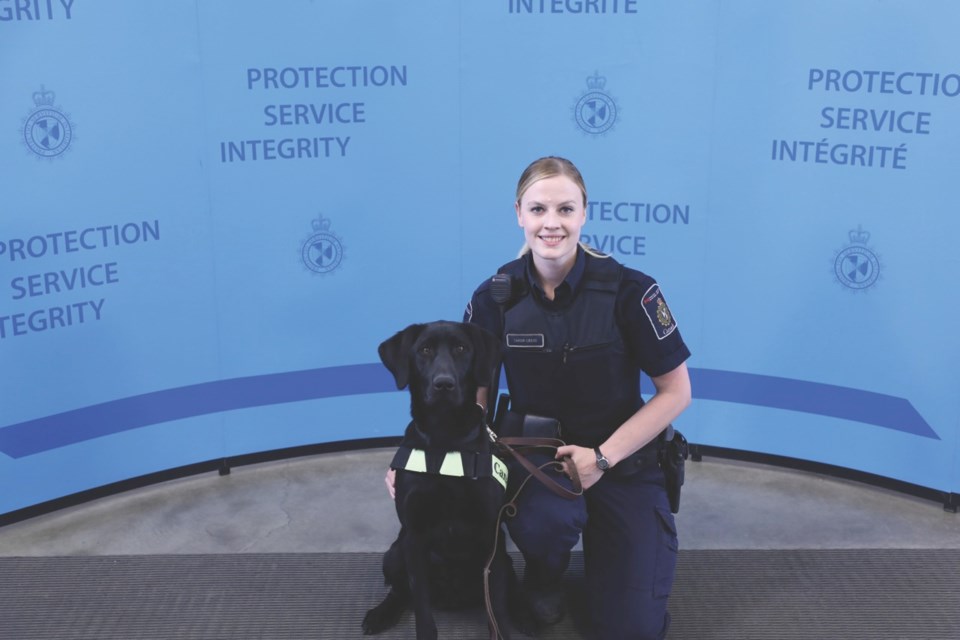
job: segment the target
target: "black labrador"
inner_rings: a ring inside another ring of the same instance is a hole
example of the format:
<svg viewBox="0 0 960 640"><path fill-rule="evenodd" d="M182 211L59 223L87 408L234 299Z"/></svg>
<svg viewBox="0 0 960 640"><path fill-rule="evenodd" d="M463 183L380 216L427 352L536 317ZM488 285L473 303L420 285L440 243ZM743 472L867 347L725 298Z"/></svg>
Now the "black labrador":
<svg viewBox="0 0 960 640"><path fill-rule="evenodd" d="M492 556L488 585L491 637L509 639L506 612L524 634L533 631L532 620L522 602L518 582L500 530L499 513L504 501L506 482L505 465L495 457L476 395L479 386L487 386L499 356L499 340L492 334L472 324L440 321L410 326L379 345L380 359L395 377L398 390L409 386L412 418L391 467L396 469L395 504L401 527L398 537L383 557L383 574L390 589L383 602L366 613L362 626L365 634L375 634L394 626L408 606L414 609L417 640L437 639L433 609L456 609L485 604L484 571Z"/></svg>

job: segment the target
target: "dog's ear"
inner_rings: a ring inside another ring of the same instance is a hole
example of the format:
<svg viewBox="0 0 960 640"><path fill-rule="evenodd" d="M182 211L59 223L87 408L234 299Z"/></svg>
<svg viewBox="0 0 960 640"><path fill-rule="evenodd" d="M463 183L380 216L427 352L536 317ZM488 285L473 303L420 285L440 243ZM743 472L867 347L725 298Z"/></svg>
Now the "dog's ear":
<svg viewBox="0 0 960 640"><path fill-rule="evenodd" d="M500 362L501 355L500 348L500 341L494 334L475 324L466 323L465 326L474 347L473 377L479 386L489 386L492 378L495 373L494 369Z"/></svg>
<svg viewBox="0 0 960 640"><path fill-rule="evenodd" d="M424 328L424 324L412 324L379 345L378 350L380 358L383 363L393 375L398 389L402 389L407 386L409 377L410 350Z"/></svg>

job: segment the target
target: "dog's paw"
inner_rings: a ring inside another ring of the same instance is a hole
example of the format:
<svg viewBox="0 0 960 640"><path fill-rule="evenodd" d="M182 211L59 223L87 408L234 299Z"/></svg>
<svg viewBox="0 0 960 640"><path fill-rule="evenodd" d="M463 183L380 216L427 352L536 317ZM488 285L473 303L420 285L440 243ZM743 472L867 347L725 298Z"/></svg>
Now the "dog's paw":
<svg viewBox="0 0 960 640"><path fill-rule="evenodd" d="M363 620L362 624L362 628L365 635L371 635L379 633L391 628L397 624L405 608L403 604L397 596L391 591L379 605L368 611Z"/></svg>
<svg viewBox="0 0 960 640"><path fill-rule="evenodd" d="M530 637L534 637L542 626L530 607L527 603L513 601L510 606L509 611L510 621L515 629L524 635Z"/></svg>
<svg viewBox="0 0 960 640"><path fill-rule="evenodd" d="M362 624L362 628L365 635L371 635L380 633L396 625L399 620L400 614L391 612L388 616L378 607L368 611L363 620Z"/></svg>

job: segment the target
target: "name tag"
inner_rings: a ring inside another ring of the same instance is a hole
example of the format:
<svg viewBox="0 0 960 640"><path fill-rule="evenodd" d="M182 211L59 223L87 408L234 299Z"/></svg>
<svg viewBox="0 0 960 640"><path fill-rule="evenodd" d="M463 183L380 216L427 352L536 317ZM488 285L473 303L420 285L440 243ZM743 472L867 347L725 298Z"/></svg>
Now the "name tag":
<svg viewBox="0 0 960 640"><path fill-rule="evenodd" d="M506 343L509 348L545 348L545 343L544 334L508 334L506 336Z"/></svg>

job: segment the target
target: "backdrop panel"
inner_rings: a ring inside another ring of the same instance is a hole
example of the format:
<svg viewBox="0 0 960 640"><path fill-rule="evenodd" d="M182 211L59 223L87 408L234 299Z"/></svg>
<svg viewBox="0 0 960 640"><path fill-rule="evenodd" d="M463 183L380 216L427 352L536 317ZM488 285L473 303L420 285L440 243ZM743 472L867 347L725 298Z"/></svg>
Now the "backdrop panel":
<svg viewBox="0 0 960 640"><path fill-rule="evenodd" d="M957 76L949 61L954 47L949 27L960 15L955 4L933 2L920 11L906 3L777 3L725 2L718 26L716 97L707 264L701 297L705 304L704 345L695 364L712 372L697 382L700 393L726 402L753 395L756 403L782 410L760 420L742 405L704 411L723 411L699 424L698 440L724 446L787 455L865 470L928 486L956 487L957 419L954 362L960 352L946 318L956 313L957 296L946 295L934 274L955 272L957 263L948 244L960 228L943 191L958 167ZM891 38L901 38L908 46L890 47Z"/></svg>
<svg viewBox="0 0 960 640"><path fill-rule="evenodd" d="M547 153L571 157L583 171L590 192L582 240L659 279L691 350L695 403L677 423L693 442L829 463L951 493L960 492L960 409L953 368L960 346L947 327L959 304L942 276L958 272L952 179L960 168L960 77L954 33L960 11L954 2L813 1L511 0L484 2L353 0L279 2L177 0L150 7L113 0L30 3L0 0L0 194L0 515L84 490L192 463L286 447L399 434L407 421L407 401L377 359L376 345L411 322L459 318L474 287L515 255L523 239L512 209L516 179L528 162Z"/></svg>

